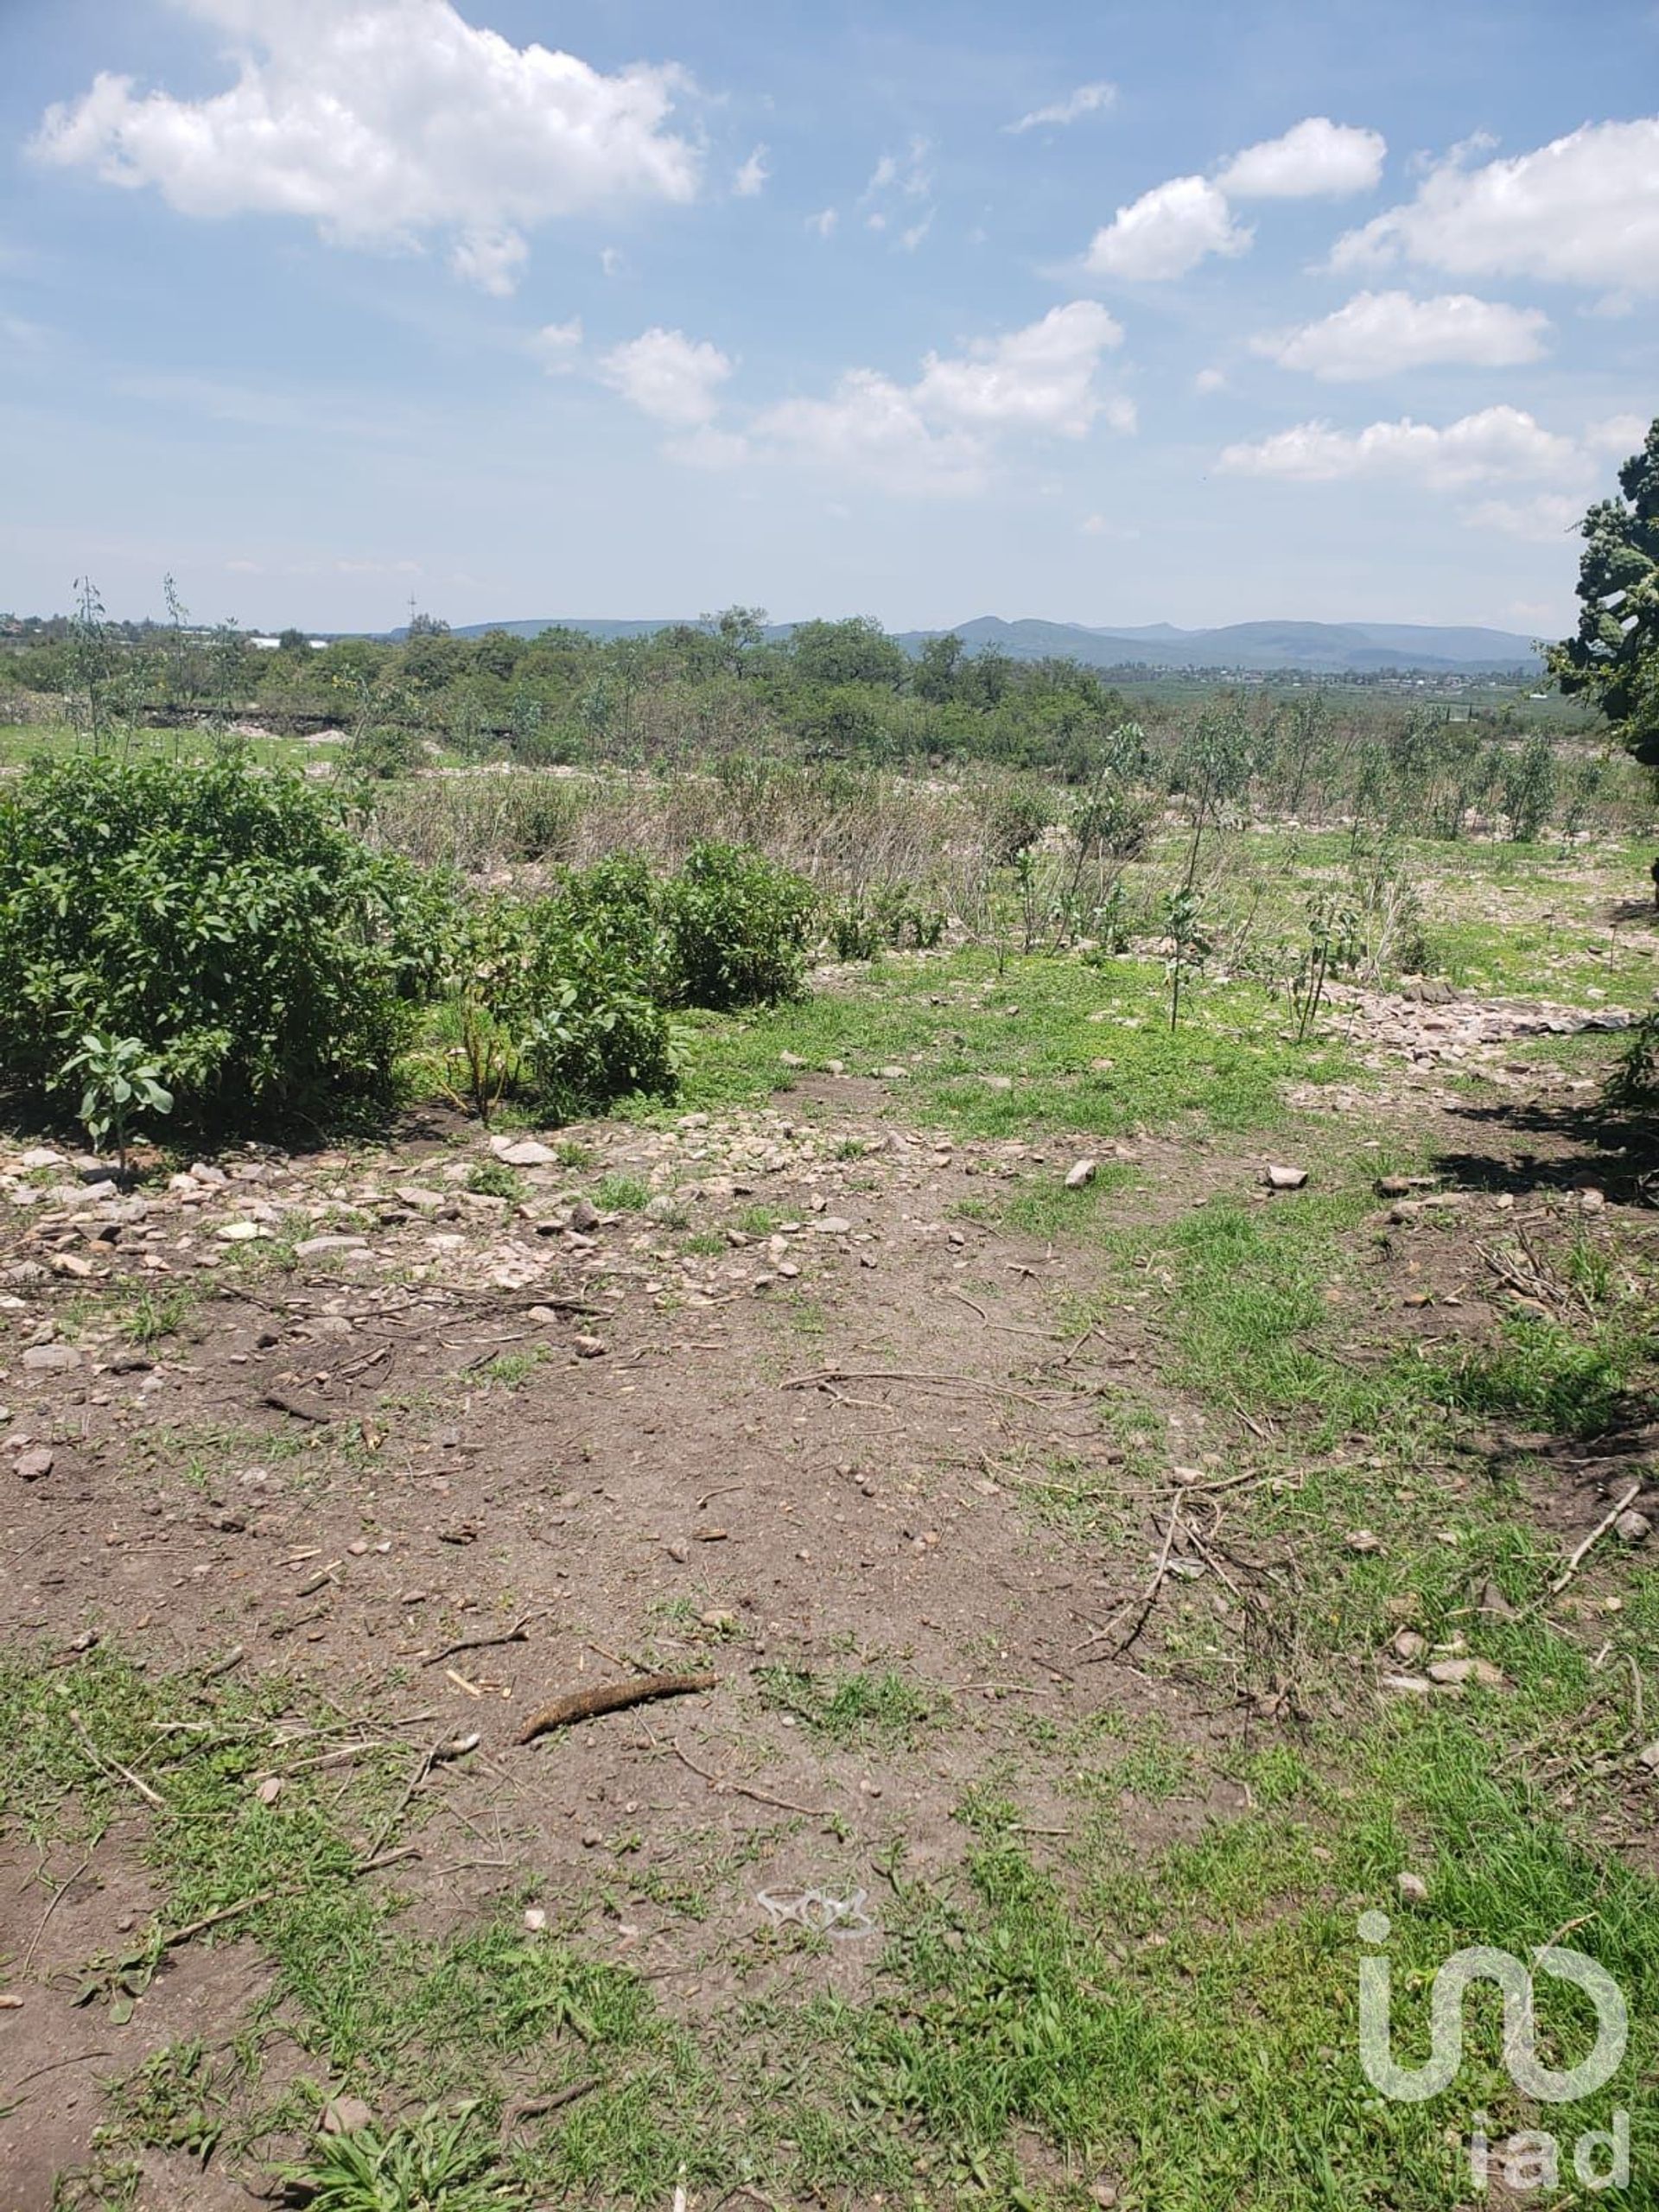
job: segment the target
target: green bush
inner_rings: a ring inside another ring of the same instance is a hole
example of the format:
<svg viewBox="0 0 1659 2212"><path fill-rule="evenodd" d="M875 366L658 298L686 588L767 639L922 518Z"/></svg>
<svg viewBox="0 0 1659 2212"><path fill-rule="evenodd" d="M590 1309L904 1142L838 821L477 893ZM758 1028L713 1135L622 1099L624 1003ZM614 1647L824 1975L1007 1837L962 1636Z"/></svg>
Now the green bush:
<svg viewBox="0 0 1659 2212"><path fill-rule="evenodd" d="M664 887L662 901L671 988L682 1002L716 1009L775 1002L800 995L805 973L808 927L816 900L805 880L747 849L716 842L695 846L678 874Z"/></svg>
<svg viewBox="0 0 1659 2212"><path fill-rule="evenodd" d="M473 907L454 936L450 1020L466 1090L486 1119L490 1107L508 1091L533 1102L550 1121L601 1109L626 1092L671 1093L678 1075L669 1017L651 988L658 963L655 882L642 862L617 860L564 874L550 895L530 903L497 896Z"/></svg>
<svg viewBox="0 0 1659 2212"><path fill-rule="evenodd" d="M323 1119L345 1096L371 1094L385 1085L433 963L443 895L405 862L370 852L343 824L336 804L299 778L262 771L238 753L202 764L87 759L35 765L0 800L0 1063L6 1080L39 1103L75 1089L70 1056L90 1033L136 1041L167 1081L181 1118L223 1128L291 1116Z"/></svg>

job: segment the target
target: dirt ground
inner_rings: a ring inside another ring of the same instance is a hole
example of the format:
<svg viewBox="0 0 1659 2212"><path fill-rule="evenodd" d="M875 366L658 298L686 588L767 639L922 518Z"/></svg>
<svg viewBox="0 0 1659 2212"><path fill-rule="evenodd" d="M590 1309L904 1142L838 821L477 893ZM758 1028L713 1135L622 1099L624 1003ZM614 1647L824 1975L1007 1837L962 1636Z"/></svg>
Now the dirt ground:
<svg viewBox="0 0 1659 2212"><path fill-rule="evenodd" d="M710 2018L733 1989L733 1959L769 1921L760 1893L864 1891L871 1934L745 1968L751 1995L772 1978L856 1992L880 1942L882 1853L900 1835L918 1874L961 1856L952 1806L998 1751L1019 1757L1033 1712L1071 1720L1109 1706L1198 1738L1270 1737L1286 1711L1258 1679L1207 1707L1102 1632L1132 1613L1156 1563L1166 1476L1144 1481L1124 1421L1149 1407L1166 1422L1168 1458L1204 1480L1225 1478L1248 1433L1162 1386L1146 1324L1131 1305L1078 1327L1099 1264L1086 1243L1048 1243L1001 1219L1010 1193L1060 1184L1079 1155L1069 1144L952 1141L906 1119L902 1085L801 1072L766 1111L647 1130L615 1123L567 1133L592 1152L578 1174L537 1143L426 1118L383 1149L295 1155L239 1151L124 1196L80 1160L14 1143L3 1154L0 1642L69 1657L102 1641L163 1670L207 1664L308 1683L373 1740L404 1743L420 1788L397 1840L418 1853L389 1870L423 1927L464 1925L506 1892L590 1900L603 1866L612 1903L592 1905L582 1939L639 1969L677 2017ZM123 2026L73 2002L83 1965L143 1924L156 1901L135 1846L147 1814L138 1795L83 1865L37 1854L16 1836L0 1851L0 1950L15 2005L0 2012L0 2212L46 2212L56 2174L87 2157L106 2079L181 2036L224 2037L267 1974L250 1944L180 1945ZM1505 1116L1449 1092L1445 1061L1401 1052L1355 1143L1376 1147L1393 1122L1446 1158L1466 1234L1418 1237L1408 1217L1378 1253L1399 1332L1430 1338L1491 1325L1499 1289L1479 1260L1476 1230L1523 1218L1541 1189L1584 1192L1644 1224L1632 1177L1554 1129L1569 1081L1499 1037ZM825 1745L757 1691L757 1669L830 1667L891 1656L957 1716L920 1754ZM1217 1192L1272 1206L1261 1144L1141 1140L1100 1151L1104 1223L1169 1219ZM627 1678L641 1667L708 1668L716 1688L517 1744L526 1715L550 1695ZM1118 1535L1084 1538L1044 1517L1015 1474L1059 1458L1123 1489ZM150 2153L143 2203L157 2209L245 2205L245 2177ZM1595 1517L1609 1468L1576 1456L1539 1511L1567 1530ZM1139 1813L1148 1851L1233 1808L1224 1788ZM177 1332L133 1341L134 1301L189 1296ZM697 1922L652 1900L714 1868L712 1914ZM470 1190L467 1171L505 1151L518 1162L516 1198ZM1034 1832L1068 1817L1037 1781L1023 1797ZM610 1177L645 1186L610 1210L583 1198ZM475 1733L477 1748L420 1772L428 1750Z"/></svg>

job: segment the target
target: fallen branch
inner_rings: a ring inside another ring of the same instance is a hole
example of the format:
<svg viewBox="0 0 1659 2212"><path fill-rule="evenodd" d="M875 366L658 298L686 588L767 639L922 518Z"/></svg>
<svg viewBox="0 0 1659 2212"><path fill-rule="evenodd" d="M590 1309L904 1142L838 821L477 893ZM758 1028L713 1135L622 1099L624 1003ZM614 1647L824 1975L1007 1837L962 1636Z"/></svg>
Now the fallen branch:
<svg viewBox="0 0 1659 2212"><path fill-rule="evenodd" d="M370 1865L376 1863L423 1782L436 1764L467 1756L479 1746L480 1737L474 1733L461 1737L440 1738L429 1748L416 1765L403 1794L358 1870L365 1872Z"/></svg>
<svg viewBox="0 0 1659 2212"><path fill-rule="evenodd" d="M1643 1483L1638 1481L1632 1484L1568 1558L1561 1573L1550 1586L1551 1595L1559 1595L1567 1586L1585 1559L1598 1542L1615 1524L1622 1514L1630 1507L1643 1488Z"/></svg>
<svg viewBox="0 0 1659 2212"><path fill-rule="evenodd" d="M511 1630L500 1635L457 1641L421 1660L422 1667L429 1667L464 1652L528 1642L527 1629L532 1616L527 1615L516 1623Z"/></svg>
<svg viewBox="0 0 1659 2212"><path fill-rule="evenodd" d="M316 1426L329 1426L337 1417L333 1410L321 1404L273 1388L263 1393L263 1402L266 1406L302 1421Z"/></svg>
<svg viewBox="0 0 1659 2212"><path fill-rule="evenodd" d="M1118 1659L1130 1649L1142 1632L1167 1573L1172 1549L1177 1530L1184 1527L1179 1497L1172 1505L1169 1521L1154 1575L1141 1598L1132 1627L1109 1653L1096 1655L1099 1658ZM1105 1638L1116 1624L1116 1620L1087 1639L1080 1651Z"/></svg>
<svg viewBox="0 0 1659 2212"><path fill-rule="evenodd" d="M787 1379L778 1387L785 1390L827 1389L836 1383L864 1382L906 1383L953 1390L976 1389L1046 1411L1050 1409L1044 1401L1027 1393L969 1376L898 1370L867 1370L830 1368L817 1373Z"/></svg>
<svg viewBox="0 0 1659 2212"><path fill-rule="evenodd" d="M544 2096L512 2101L504 2108L500 2126L500 2139L505 2143L516 2127L528 2120L543 2117L584 2097L601 2086L601 2077L590 2076Z"/></svg>
<svg viewBox="0 0 1659 2212"><path fill-rule="evenodd" d="M671 1741L669 1748L687 1769L704 1780L716 1794L737 1794L773 1808L781 1809L810 1818L827 1819L834 1816L828 1808L809 1808L761 1790L745 1783L712 1773L696 1764L683 1750L677 1741Z"/></svg>
<svg viewBox="0 0 1659 2212"><path fill-rule="evenodd" d="M132 1770L115 1760L105 1758L92 1743L79 1712L72 1710L69 1716L79 1740L96 1769L107 1775L113 1773L127 1783L144 1801L156 1809L167 1809L164 1799Z"/></svg>
<svg viewBox="0 0 1659 2212"><path fill-rule="evenodd" d="M715 1688L719 1678L712 1674L658 1674L639 1675L629 1681L566 1694L530 1716L513 1740L519 1746L527 1745L543 1734L592 1718L656 1700L707 1692Z"/></svg>

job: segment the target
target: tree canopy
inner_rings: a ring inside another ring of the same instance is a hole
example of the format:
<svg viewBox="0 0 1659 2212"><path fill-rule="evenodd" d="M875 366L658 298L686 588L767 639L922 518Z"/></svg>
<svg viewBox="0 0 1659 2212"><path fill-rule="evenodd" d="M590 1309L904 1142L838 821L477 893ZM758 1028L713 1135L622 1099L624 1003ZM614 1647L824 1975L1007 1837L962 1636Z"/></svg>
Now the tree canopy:
<svg viewBox="0 0 1659 2212"><path fill-rule="evenodd" d="M1655 418L1643 448L1619 471L1620 496L1592 505L1580 526L1585 543L1578 588L1581 611L1577 635L1554 646L1548 655L1549 671L1564 692L1583 694L1600 708L1627 748L1647 766L1659 767L1659 418Z"/></svg>

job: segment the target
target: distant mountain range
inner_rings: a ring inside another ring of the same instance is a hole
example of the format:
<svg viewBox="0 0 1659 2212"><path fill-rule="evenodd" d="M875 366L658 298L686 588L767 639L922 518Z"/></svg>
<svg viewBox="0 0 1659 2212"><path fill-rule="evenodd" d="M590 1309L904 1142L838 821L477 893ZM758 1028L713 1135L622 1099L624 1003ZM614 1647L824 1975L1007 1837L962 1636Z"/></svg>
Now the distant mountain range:
<svg viewBox="0 0 1659 2212"><path fill-rule="evenodd" d="M1281 671L1337 675L1414 671L1461 675L1535 673L1542 665L1535 641L1520 634L1480 627L1395 624L1262 621L1186 631L1164 623L1139 627L1098 627L1028 619L1010 621L988 615L955 626L970 652L995 648L1014 658L1069 658L1103 669L1218 670L1259 673ZM550 627L566 627L603 639L649 634L671 626L668 621L550 620L470 625L456 633L474 638L493 628L530 638ZM900 632L899 641L913 655L940 630ZM786 639L794 625L778 625L766 634Z"/></svg>

